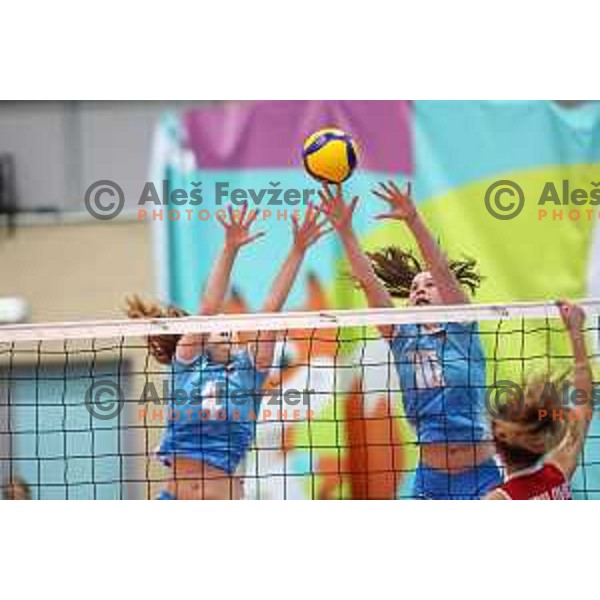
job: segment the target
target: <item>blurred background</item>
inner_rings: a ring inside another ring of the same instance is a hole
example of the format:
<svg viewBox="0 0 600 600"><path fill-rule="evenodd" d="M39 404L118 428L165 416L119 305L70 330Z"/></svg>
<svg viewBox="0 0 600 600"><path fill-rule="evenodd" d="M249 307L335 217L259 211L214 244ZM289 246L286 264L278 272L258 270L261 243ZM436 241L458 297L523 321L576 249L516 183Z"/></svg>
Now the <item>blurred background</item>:
<svg viewBox="0 0 600 600"><path fill-rule="evenodd" d="M131 291L153 295L156 284L152 261L151 223L138 221L135 214L107 223L95 220L86 212L83 201L86 188L94 181L108 179L118 182L129 199L136 197L149 177L153 138L161 114L211 103L113 102L6 102L0 102L0 161L3 166L0 200L0 297L21 297L29 307L27 319L32 321L93 319L120 316L124 292Z"/></svg>
<svg viewBox="0 0 600 600"><path fill-rule="evenodd" d="M412 176L419 202L432 204L447 191L494 172L522 171L549 165L594 164L598 159L598 103L581 101L455 102L414 103L409 117L393 115L386 138L398 138L396 149L387 139L382 153L410 154L392 164L397 157L372 155L382 152L381 131L370 132L369 118L375 119L386 103L371 102L363 112L356 108L360 103L300 103L291 111L276 108L290 103L148 102L4 102L0 102L0 297L23 299L29 321L74 320L118 316L124 294L133 291L175 301L193 310L207 259L191 266L201 271L193 285L186 285L173 270L189 269L189 246L183 259L180 239L202 234L204 244L217 245L219 232L208 238L197 223L173 225L166 238L163 234L170 227L137 218L137 201L146 181L158 176L177 181L177 173L167 172L171 158L164 153L165 129L186 129L184 114L218 111L210 121L211 135L197 143L221 154L218 174L249 184L249 168L235 164L239 143L227 139L254 137L257 145L270 146L275 132L285 131L291 139L276 166L298 166L299 146L312 127L340 120L358 133L359 142L372 151L361 158L368 168L350 182L360 191L379 175ZM112 221L96 221L85 211L84 194L91 183L106 179L118 182L125 194L124 212ZM275 171L267 160L249 166L263 176L262 186ZM194 148L197 172L202 173L202 149ZM516 300L512 283L495 290L504 296L507 289ZM252 123L252 133L241 131L240 122ZM303 174L299 182L309 188L311 182ZM177 151L188 142L176 138ZM295 137L289 133L290 126L299 132ZM235 110L243 114L236 120Z"/></svg>

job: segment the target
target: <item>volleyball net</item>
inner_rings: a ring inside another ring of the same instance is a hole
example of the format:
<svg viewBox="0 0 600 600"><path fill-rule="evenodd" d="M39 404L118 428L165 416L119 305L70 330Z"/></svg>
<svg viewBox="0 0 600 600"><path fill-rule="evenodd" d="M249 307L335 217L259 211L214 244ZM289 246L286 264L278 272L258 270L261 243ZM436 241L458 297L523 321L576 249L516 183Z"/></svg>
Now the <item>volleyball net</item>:
<svg viewBox="0 0 600 600"><path fill-rule="evenodd" d="M473 411L462 416L468 421L489 420L497 396L489 393L497 384L522 383L533 374L565 371L572 363L570 344L554 303L513 304L243 315L0 326L0 475L4 484L24 481L34 499L154 499L171 473L157 457L156 451L174 426L202 450L204 428L220 422L219 451L230 456L237 430L231 422L240 419L253 436L249 449L235 467L235 476L242 480L245 499L387 499L411 497L420 447L429 440L420 438L422 418L439 433L452 419L453 411ZM148 345L149 337L172 348L183 333L216 334L229 333L211 344L227 346L221 376L202 380L215 361L186 364L184 379L168 355L157 358L156 345ZM575 497L600 499L600 410L598 406L573 484ZM235 369L255 368L252 362L237 367L233 357L245 352L255 357L269 330L278 332L269 375L237 396L226 388ZM587 314L586 329L592 366L598 358L600 300L581 302ZM439 387L443 409L435 413L419 403L419 392ZM476 444L482 439L479 431L459 438L449 424L447 443ZM454 399L468 394L474 402L444 402L445 392L454 386ZM380 327L390 326L391 339L383 339ZM251 408L243 404L251 396Z"/></svg>

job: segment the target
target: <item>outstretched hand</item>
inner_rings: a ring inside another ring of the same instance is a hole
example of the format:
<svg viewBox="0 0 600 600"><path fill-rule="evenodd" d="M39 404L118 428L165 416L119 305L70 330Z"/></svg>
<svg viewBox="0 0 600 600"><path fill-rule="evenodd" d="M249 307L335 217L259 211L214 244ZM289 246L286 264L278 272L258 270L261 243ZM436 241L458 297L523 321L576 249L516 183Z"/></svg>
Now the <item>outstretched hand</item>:
<svg viewBox="0 0 600 600"><path fill-rule="evenodd" d="M324 227L328 219L318 221L319 211L313 204L308 204L308 209L305 214L304 220L301 223L294 213L292 216L292 230L294 247L302 252L304 252L311 246L317 242L323 236L332 231L332 227L326 228Z"/></svg>
<svg viewBox="0 0 600 600"><path fill-rule="evenodd" d="M418 213L411 196L412 187L410 182L408 182L405 191L400 190L396 184L392 181L388 181L387 184L380 182L378 189L373 189L372 193L379 197L387 203L389 207L389 212L377 215L375 218L381 220L386 219L401 220L410 223L415 219Z"/></svg>
<svg viewBox="0 0 600 600"><path fill-rule="evenodd" d="M251 235L250 228L257 218L259 211L254 209L248 213L248 203L245 203L239 216L234 212L231 205L227 206L228 217L220 221L225 230L225 243L227 247L237 250L246 245L265 235L264 230Z"/></svg>
<svg viewBox="0 0 600 600"><path fill-rule="evenodd" d="M323 182L323 190L318 192L321 202L318 210L325 215L331 224L339 233L351 229L353 215L359 200L358 196L354 197L349 205L345 203L343 196L341 183L335 184L335 194L333 194L329 184Z"/></svg>

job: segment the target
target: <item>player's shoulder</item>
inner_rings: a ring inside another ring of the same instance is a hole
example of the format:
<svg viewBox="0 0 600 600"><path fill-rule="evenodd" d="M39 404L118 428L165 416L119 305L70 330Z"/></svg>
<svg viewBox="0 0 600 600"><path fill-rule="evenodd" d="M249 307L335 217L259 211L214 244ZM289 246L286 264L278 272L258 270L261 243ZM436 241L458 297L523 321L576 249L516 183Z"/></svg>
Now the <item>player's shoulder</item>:
<svg viewBox="0 0 600 600"><path fill-rule="evenodd" d="M544 476L558 480L562 482L567 482L568 479L562 467L559 462L551 458L544 460L542 468Z"/></svg>
<svg viewBox="0 0 600 600"><path fill-rule="evenodd" d="M458 345L462 347L480 347L481 343L480 328L479 323L475 321L459 322L454 321L444 323L440 326L445 335L446 339L450 342Z"/></svg>
<svg viewBox="0 0 600 600"><path fill-rule="evenodd" d="M486 500L510 500L511 498L509 494L500 486L495 488L486 495L483 499Z"/></svg>
<svg viewBox="0 0 600 600"><path fill-rule="evenodd" d="M398 323L392 326L392 338L408 338L413 336L418 333L418 324L402 323Z"/></svg>
<svg viewBox="0 0 600 600"><path fill-rule="evenodd" d="M474 336L479 334L479 325L477 321L458 322L454 321L450 322L443 322L429 328L416 324L398 324L393 327L393 337L409 338L424 334L433 334L460 335L472 335Z"/></svg>
<svg viewBox="0 0 600 600"><path fill-rule="evenodd" d="M450 322L444 324L444 330L448 344L457 349L462 353L479 360L483 360L483 350L479 324L474 320L469 322Z"/></svg>
<svg viewBox="0 0 600 600"><path fill-rule="evenodd" d="M234 355L232 363L237 371L243 373L248 372L252 373L258 372L258 368L256 364L256 361L254 353L249 347L245 347Z"/></svg>
<svg viewBox="0 0 600 600"><path fill-rule="evenodd" d="M174 373L185 373L203 368L205 365L207 357L204 353L201 353L189 358L184 358L180 356L174 355L171 362L171 368Z"/></svg>
<svg viewBox="0 0 600 600"><path fill-rule="evenodd" d="M391 338L389 338L389 343L393 349L400 349L415 340L416 340L419 335L419 326L416 324L407 324L401 323L393 325L392 330Z"/></svg>
<svg viewBox="0 0 600 600"><path fill-rule="evenodd" d="M452 321L441 324L441 326L447 333L468 334L472 334L479 333L479 323L476 321Z"/></svg>

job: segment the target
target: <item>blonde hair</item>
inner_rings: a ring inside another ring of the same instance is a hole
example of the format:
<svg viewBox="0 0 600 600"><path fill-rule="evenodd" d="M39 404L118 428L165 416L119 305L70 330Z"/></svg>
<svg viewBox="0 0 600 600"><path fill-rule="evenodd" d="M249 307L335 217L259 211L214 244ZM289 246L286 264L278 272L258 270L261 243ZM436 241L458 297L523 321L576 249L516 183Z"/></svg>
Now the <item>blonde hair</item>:
<svg viewBox="0 0 600 600"><path fill-rule="evenodd" d="M497 407L497 414L492 420L492 433L499 452L510 462L532 464L558 445L564 436L566 429L565 419L555 419L554 410L560 408L565 412L568 408L557 403L556 387L565 381L569 371L558 374L546 374L533 376L526 382L522 393L513 391L502 405Z"/></svg>
<svg viewBox="0 0 600 600"><path fill-rule="evenodd" d="M144 319L159 318L176 318L190 316L187 312L177 307L171 306L164 306L157 302L148 302L143 300L137 295L126 297L126 313L129 318L140 318ZM149 351L159 363L164 364L170 363L175 353L181 334L162 334L147 337Z"/></svg>

